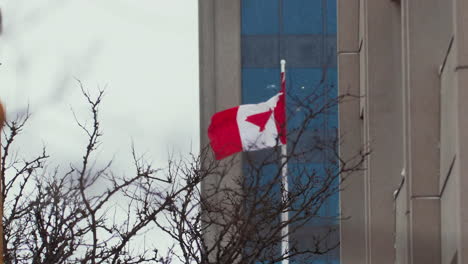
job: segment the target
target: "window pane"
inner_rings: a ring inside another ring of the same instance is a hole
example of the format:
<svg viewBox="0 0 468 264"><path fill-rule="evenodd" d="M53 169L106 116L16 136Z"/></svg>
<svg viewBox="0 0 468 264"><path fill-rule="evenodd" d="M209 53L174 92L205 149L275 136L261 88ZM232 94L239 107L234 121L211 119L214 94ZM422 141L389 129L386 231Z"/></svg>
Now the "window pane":
<svg viewBox="0 0 468 264"><path fill-rule="evenodd" d="M278 68L274 69L270 68L243 68L242 71L242 104L254 104L266 101L273 96L280 90L279 83L280 75L280 71Z"/></svg>
<svg viewBox="0 0 468 264"><path fill-rule="evenodd" d="M326 14L327 14L326 20L327 26L327 30L326 34L331 34L336 35L337 31L337 0L327 0L327 10Z"/></svg>
<svg viewBox="0 0 468 264"><path fill-rule="evenodd" d="M243 35L241 45L242 51L242 67L259 68L278 68L280 64L279 57L279 40L278 35Z"/></svg>
<svg viewBox="0 0 468 264"><path fill-rule="evenodd" d="M323 24L322 21L322 17L323 9L322 0L282 0L283 25L284 33L287 34L319 34L323 32L322 28Z"/></svg>
<svg viewBox="0 0 468 264"><path fill-rule="evenodd" d="M279 0L242 0L241 6L242 18L241 22L242 26L242 34L248 35L257 34L275 34L279 32Z"/></svg>
<svg viewBox="0 0 468 264"><path fill-rule="evenodd" d="M310 111L318 111L337 96L336 75L336 0L242 0L242 104L264 102L279 91L279 59L284 58L287 62L287 79L288 135L288 145L289 151L298 133L294 130L302 125L305 118L310 117ZM337 173L337 163L331 158L335 152L334 148L328 151L313 147L324 143L333 148L337 135L338 118L337 105L333 105L307 124L305 132L299 141L297 150L301 153L290 160L288 177L291 184L290 188L295 189L294 181L304 181L311 175L303 172L316 171L318 179ZM339 194L335 191L316 212L321 216L309 221L291 236L291 240L299 242L298 248L313 247L313 236L327 231L331 229L335 230L327 241L330 245L339 242L339 222L337 218L339 211ZM254 163L260 163L265 160L274 159L277 149L268 149L247 154ZM339 263L339 247L328 254L313 259L313 263ZM332 185L336 187L339 182L335 181ZM280 25L282 35L278 34ZM292 262L300 260L293 257Z"/></svg>

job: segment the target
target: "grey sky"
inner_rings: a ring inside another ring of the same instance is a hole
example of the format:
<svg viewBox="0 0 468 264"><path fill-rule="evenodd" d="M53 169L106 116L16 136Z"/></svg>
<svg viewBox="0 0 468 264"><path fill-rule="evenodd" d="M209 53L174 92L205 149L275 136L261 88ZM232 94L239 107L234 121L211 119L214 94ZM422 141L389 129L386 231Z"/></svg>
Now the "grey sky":
<svg viewBox="0 0 468 264"><path fill-rule="evenodd" d="M19 143L23 151L29 154L39 151L43 143L47 146L49 153L64 160L76 160L82 156L76 149L83 146L84 136L74 123L70 108L73 107L82 119L86 119L85 102L81 96L75 78L80 79L90 91L95 91L97 87L107 87L101 114L104 134L101 157L105 159L115 157L117 164L125 165L132 138L140 151L149 153L157 165L166 160L168 152L184 153L198 150L199 139L198 88L198 37L197 0L164 1L160 0L102 0L98 1L84 0L67 1L59 0L0 0L4 23L4 35L0 37L0 97L6 106L10 118L24 110L29 103L33 117L26 132Z"/></svg>

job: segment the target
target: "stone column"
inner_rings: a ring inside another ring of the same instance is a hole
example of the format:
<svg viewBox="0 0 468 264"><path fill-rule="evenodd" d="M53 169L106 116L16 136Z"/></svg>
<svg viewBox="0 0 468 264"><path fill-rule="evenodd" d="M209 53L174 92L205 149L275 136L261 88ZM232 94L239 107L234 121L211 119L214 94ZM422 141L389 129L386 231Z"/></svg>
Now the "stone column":
<svg viewBox="0 0 468 264"><path fill-rule="evenodd" d="M367 161L365 175L366 227L366 246L368 263L389 264L395 263L395 221L393 193L400 183L402 163L402 142L403 141L401 91L401 21L400 6L396 1L382 0L366 0L362 2L364 11L362 23L363 37L362 47L361 74L366 79L361 81L364 99L362 107L364 126L364 144L370 144L371 154Z"/></svg>
<svg viewBox="0 0 468 264"><path fill-rule="evenodd" d="M366 233L365 216L364 176L362 172L356 172L348 177L343 184L343 190L340 194L340 208L342 220L340 223L340 259L342 264L365 264L366 254L366 242L365 235ZM338 32L337 36L338 48L338 87L340 95L348 95L359 96L360 92L360 49L359 26L359 0L338 0ZM340 152L341 157L345 160L350 159L355 155L363 148L362 139L362 121L360 117L360 98L349 98L339 105L339 118Z"/></svg>
<svg viewBox="0 0 468 264"><path fill-rule="evenodd" d="M207 129L209 125L211 117L215 112L241 104L241 23L240 0L199 0L199 34L200 78L200 139L202 149L208 147ZM219 188L237 188L235 181L236 177L241 177L241 164L239 156L233 160L234 166L221 176L217 175L211 175L202 181L201 188L202 195L207 196L217 192L209 201L217 205L219 201L226 201L223 197L223 193L219 192ZM215 238L219 231L216 225L212 225L204 234L208 246L212 246ZM221 167L227 164L221 163ZM224 205L228 211L228 205Z"/></svg>

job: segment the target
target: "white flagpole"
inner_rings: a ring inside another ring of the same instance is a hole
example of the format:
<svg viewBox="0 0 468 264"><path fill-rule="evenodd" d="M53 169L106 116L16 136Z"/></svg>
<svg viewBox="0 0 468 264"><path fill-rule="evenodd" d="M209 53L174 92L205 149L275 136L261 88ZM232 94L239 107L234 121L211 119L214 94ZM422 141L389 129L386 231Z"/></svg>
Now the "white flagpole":
<svg viewBox="0 0 468 264"><path fill-rule="evenodd" d="M282 180L282 187L281 191L282 199L285 203L287 201L289 188L288 186L287 169L287 145L285 144L281 146L281 164L282 168L281 172ZM286 224L281 230L281 237L283 238L281 244L281 253L283 257L289 254L289 224ZM285 70L286 61L281 59L281 87L285 86L286 75ZM289 214L288 210L281 212L281 223L283 224L289 222ZM285 258L282 262L282 264L289 264L289 258ZM286 93L285 88L283 93ZM283 95L286 96L286 94Z"/></svg>

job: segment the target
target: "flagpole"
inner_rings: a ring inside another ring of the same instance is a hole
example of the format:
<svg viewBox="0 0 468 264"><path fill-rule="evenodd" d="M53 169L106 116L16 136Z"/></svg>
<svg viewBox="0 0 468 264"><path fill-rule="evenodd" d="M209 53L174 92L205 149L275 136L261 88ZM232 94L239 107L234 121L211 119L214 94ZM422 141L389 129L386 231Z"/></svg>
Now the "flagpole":
<svg viewBox="0 0 468 264"><path fill-rule="evenodd" d="M287 202L288 194L289 190L287 174L287 144L283 144L281 147L281 174L282 184L281 193L283 202ZM281 253L283 257L289 254L289 212L290 211L286 210L281 212L281 221L282 225L286 223L281 230L281 235L282 239L281 244ZM281 88L284 92L284 96L286 96L285 86L286 76L285 71L286 61L281 59ZM289 264L289 257L282 260L282 264Z"/></svg>

